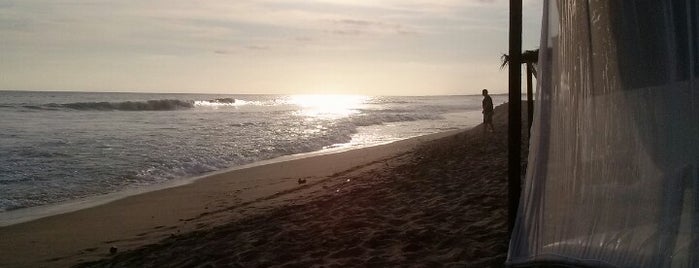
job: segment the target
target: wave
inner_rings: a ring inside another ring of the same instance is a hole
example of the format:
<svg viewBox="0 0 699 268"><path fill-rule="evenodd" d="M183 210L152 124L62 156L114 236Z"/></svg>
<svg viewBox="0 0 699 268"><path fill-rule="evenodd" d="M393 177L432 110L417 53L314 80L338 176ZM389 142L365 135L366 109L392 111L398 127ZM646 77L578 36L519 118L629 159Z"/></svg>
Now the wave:
<svg viewBox="0 0 699 268"><path fill-rule="evenodd" d="M375 100L370 100L365 102L365 104L406 104L417 103L414 101L394 100L389 100L377 99L373 99Z"/></svg>
<svg viewBox="0 0 699 268"><path fill-rule="evenodd" d="M46 107L34 105L22 105L22 107L27 109L34 110L56 110L59 108L53 107Z"/></svg>
<svg viewBox="0 0 699 268"><path fill-rule="evenodd" d="M229 103L231 104L236 102L236 99L232 98L218 98L216 99L210 100L210 102L219 103Z"/></svg>
<svg viewBox="0 0 699 268"><path fill-rule="evenodd" d="M424 120L433 120L444 119L441 115L437 114L417 113L375 113L371 114L364 114L352 117L349 119L352 124L356 126L364 126L381 125L385 123L402 122Z"/></svg>
<svg viewBox="0 0 699 268"><path fill-rule="evenodd" d="M209 100L199 101L168 99L140 101L106 102L85 102L63 103L52 103L41 105L21 105L22 108L33 110L57 110L64 109L84 111L166 111L190 109L197 107L239 106L242 105L254 104L256 103L232 98L218 98Z"/></svg>
<svg viewBox="0 0 699 268"><path fill-rule="evenodd" d="M165 99L163 100L133 101L115 102L81 102L61 104L52 103L43 106L42 108L64 108L76 110L85 110L108 111L118 110L119 111L164 111L194 108L194 101L186 101L171 99Z"/></svg>
<svg viewBox="0 0 699 268"><path fill-rule="evenodd" d="M230 98L217 98L215 99L208 100L202 101L194 101L194 105L197 106L211 107L230 106L238 106L252 104L260 104L257 102L245 101L245 100Z"/></svg>

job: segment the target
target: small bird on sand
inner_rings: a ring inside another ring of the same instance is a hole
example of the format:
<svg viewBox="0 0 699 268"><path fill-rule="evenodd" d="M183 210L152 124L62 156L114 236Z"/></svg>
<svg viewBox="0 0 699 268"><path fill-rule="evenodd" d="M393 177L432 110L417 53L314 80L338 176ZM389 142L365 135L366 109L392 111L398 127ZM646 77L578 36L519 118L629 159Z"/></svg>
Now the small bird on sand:
<svg viewBox="0 0 699 268"><path fill-rule="evenodd" d="M117 253L118 249L116 248L118 247L112 246L109 251L111 255L112 254L113 254Z"/></svg>
<svg viewBox="0 0 699 268"><path fill-rule="evenodd" d="M306 179L298 179L298 184L302 184L306 183Z"/></svg>

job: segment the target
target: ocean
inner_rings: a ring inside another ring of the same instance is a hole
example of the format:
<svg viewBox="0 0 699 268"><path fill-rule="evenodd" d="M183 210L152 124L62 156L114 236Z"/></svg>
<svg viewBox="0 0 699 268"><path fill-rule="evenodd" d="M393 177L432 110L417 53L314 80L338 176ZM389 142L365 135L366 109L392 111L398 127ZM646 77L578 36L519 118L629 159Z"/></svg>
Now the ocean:
<svg viewBox="0 0 699 268"><path fill-rule="evenodd" d="M480 110L482 96L364 96L342 95L249 95L52 92L0 91L0 219L9 212L31 208L49 207L68 202L110 194L181 182L201 175L284 156L343 150L377 145L422 135L475 126L482 120ZM505 102L506 96L494 95L495 105Z"/></svg>

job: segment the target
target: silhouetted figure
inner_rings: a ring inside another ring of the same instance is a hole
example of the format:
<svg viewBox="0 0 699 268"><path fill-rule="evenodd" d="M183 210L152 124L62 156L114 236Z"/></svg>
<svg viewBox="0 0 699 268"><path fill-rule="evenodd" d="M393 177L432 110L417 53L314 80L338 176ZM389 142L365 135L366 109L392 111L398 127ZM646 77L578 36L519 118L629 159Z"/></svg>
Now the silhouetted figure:
<svg viewBox="0 0 699 268"><path fill-rule="evenodd" d="M483 111L482 112L484 116L483 122L484 124L483 129L484 135L485 133L487 128L490 127L491 132L494 132L494 127L492 122L492 118L494 113L492 98L488 95L488 93L487 89L483 89L481 94L485 97L484 98L482 102L482 107Z"/></svg>

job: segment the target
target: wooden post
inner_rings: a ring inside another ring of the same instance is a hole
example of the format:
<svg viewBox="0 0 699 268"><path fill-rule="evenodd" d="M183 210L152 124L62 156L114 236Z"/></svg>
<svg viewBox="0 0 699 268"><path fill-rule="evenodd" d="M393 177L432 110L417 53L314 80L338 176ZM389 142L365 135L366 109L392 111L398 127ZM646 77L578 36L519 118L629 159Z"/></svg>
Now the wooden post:
<svg viewBox="0 0 699 268"><path fill-rule="evenodd" d="M508 135L508 226L509 235L512 232L516 218L520 196L521 187L520 182L521 165L520 161L521 145L521 63L522 54L521 50L522 44L522 0L510 0L509 29L509 53L510 57L509 68L509 88Z"/></svg>

